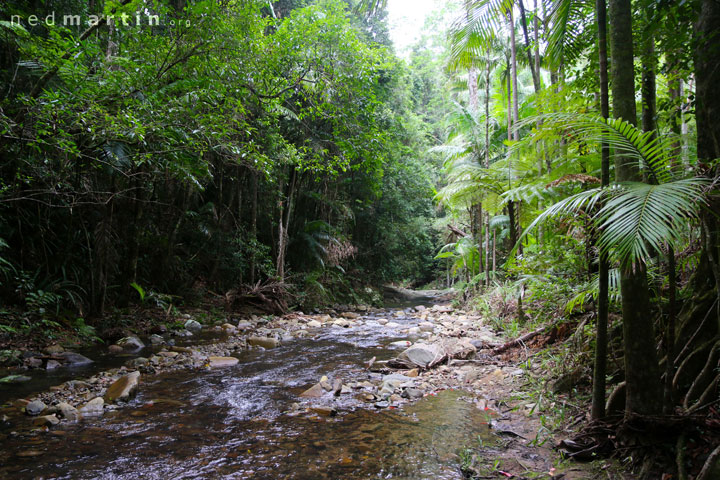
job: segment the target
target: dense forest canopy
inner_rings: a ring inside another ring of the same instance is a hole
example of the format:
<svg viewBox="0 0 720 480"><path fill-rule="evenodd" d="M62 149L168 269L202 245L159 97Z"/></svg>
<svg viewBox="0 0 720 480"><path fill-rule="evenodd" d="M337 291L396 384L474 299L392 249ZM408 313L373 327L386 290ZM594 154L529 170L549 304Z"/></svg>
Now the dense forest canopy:
<svg viewBox="0 0 720 480"><path fill-rule="evenodd" d="M592 418L623 410L626 417L702 412L718 401L720 341L720 246L717 185L720 174L720 97L713 90L720 82L720 7L716 0L478 0L442 3L424 26L424 36L400 59L389 38L386 2L341 0L221 1L199 0L6 1L0 8L0 301L20 319L0 325L5 330L45 328L51 321L98 318L152 297L163 308L212 296L228 303L255 295L277 311L341 302L370 301L367 286L388 283L453 286L463 300L509 332L591 311L594 382ZM607 370L608 347L614 349L617 368ZM81 21L66 25L64 13L78 14ZM606 380L615 390L606 406ZM443 18L456 18L448 29Z"/></svg>
<svg viewBox="0 0 720 480"><path fill-rule="evenodd" d="M431 228L433 163L426 161L426 149L440 133L425 105L439 96L438 76L432 69L412 68L394 55L382 19L357 16L346 1L303 2L130 1L110 2L6 2L0 7L2 43L1 109L3 162L1 168L0 213L2 257L2 298L7 304L61 311L67 308L94 315L139 299L131 285L159 294L186 297L208 291L224 293L241 285L288 278L311 302L323 299L325 288L347 296L353 289L341 286L349 277L376 281L432 280L435 239ZM60 20L70 13L81 16L80 26Z"/></svg>

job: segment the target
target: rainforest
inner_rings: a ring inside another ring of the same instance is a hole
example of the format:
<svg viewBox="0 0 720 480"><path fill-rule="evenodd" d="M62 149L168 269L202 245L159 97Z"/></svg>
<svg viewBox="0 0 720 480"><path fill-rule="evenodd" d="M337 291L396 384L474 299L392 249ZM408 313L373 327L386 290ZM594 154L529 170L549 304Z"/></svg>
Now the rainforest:
<svg viewBox="0 0 720 480"><path fill-rule="evenodd" d="M10 0L0 4L0 470L2 478L245 478L346 479L387 478L455 479L516 478L711 480L720 478L720 100L720 2L711 0Z"/></svg>

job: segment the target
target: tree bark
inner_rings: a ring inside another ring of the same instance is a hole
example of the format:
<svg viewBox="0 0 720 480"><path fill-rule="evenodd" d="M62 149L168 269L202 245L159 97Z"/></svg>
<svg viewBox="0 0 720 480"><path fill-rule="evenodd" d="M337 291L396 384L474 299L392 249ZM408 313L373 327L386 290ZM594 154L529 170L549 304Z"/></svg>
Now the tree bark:
<svg viewBox="0 0 720 480"><path fill-rule="evenodd" d="M599 260L599 277L598 314L596 326L596 345L594 361L593 388L592 398L591 417L595 420L605 418L606 372L608 337L609 285L609 262L606 254L600 251ZM596 0L596 19L598 27L599 73L601 114L606 120L609 116L609 95L607 49L607 21L606 0ZM601 184L603 188L609 186L609 174L610 152L608 143L604 141L601 145Z"/></svg>
<svg viewBox="0 0 720 480"><path fill-rule="evenodd" d="M699 164L705 166L707 176L717 178L720 174L720 165L710 168L714 159L720 158L720 96L717 92L717 87L720 83L720 39L717 26L720 25L720 3L716 0L702 0L699 17L695 27L696 42L695 61L696 93L697 155ZM720 197L712 196L702 218L704 247L714 276L717 297L720 299L720 223L714 212L720 211ZM720 327L720 306L717 310L718 329Z"/></svg>
<svg viewBox="0 0 720 480"><path fill-rule="evenodd" d="M662 402L662 394L651 313L645 264L638 263L633 266L625 266L621 268L621 286L626 379L627 384L626 403L626 416L637 414L653 415L661 412ZM610 39L612 63L612 87L614 116L635 125L637 121L635 99L631 0L610 0ZM636 161L626 156L616 154L615 159L616 180L620 182L627 181L641 181L641 175Z"/></svg>

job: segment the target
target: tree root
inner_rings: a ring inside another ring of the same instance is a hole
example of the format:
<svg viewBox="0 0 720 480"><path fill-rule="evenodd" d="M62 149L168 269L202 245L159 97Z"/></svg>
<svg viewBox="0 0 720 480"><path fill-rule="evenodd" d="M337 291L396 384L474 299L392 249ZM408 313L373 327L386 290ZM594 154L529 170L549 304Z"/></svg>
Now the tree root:
<svg viewBox="0 0 720 480"><path fill-rule="evenodd" d="M712 480L717 478L718 472L720 468L720 445L713 450L709 456L704 464L702 469L698 475L695 480Z"/></svg>
<svg viewBox="0 0 720 480"><path fill-rule="evenodd" d="M697 399L701 396L712 382L713 380L713 375L718 365L718 358L720 355L720 340L718 340L712 346L706 362L700 372L692 383L683 401L683 407L685 410L689 410L690 406L694 404Z"/></svg>

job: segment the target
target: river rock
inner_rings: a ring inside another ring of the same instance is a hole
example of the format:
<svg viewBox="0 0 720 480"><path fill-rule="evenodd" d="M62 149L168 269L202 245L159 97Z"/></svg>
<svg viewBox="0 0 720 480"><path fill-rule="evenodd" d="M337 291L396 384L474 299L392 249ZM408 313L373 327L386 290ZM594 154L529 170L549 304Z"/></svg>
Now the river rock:
<svg viewBox="0 0 720 480"><path fill-rule="evenodd" d="M41 413L47 408L46 404L39 400L34 400L25 405L25 410L28 415L33 416L39 415Z"/></svg>
<svg viewBox="0 0 720 480"><path fill-rule="evenodd" d="M328 392L324 389L319 382L311 387L300 394L301 397L312 398L318 398L323 396Z"/></svg>
<svg viewBox="0 0 720 480"><path fill-rule="evenodd" d="M77 411L84 417L88 417L101 416L103 413L104 405L104 401L102 397L96 397L88 402Z"/></svg>
<svg viewBox="0 0 720 480"><path fill-rule="evenodd" d="M165 343L164 339L161 335L157 334L154 334L150 335L149 340L152 345L161 345Z"/></svg>
<svg viewBox="0 0 720 480"><path fill-rule="evenodd" d="M234 332L237 330L237 327L231 324L227 323L223 323L220 328L224 331L229 333Z"/></svg>
<svg viewBox="0 0 720 480"><path fill-rule="evenodd" d="M183 325L185 329L193 333L196 333L201 331L203 327L202 326L199 322L193 319L189 319Z"/></svg>
<svg viewBox="0 0 720 480"><path fill-rule="evenodd" d="M439 345L433 344L425 344L419 343L410 347L404 351L397 357L396 361L409 367L414 367L429 368L442 361L446 356L444 351Z"/></svg>
<svg viewBox="0 0 720 480"><path fill-rule="evenodd" d="M476 347L467 339L448 339L444 344L445 353L451 358L462 359L466 359L475 355L477 351Z"/></svg>
<svg viewBox="0 0 720 480"><path fill-rule="evenodd" d="M410 347L412 343L410 341L404 340L399 340L401 341L396 341L389 344L388 346L393 347L401 347L405 348Z"/></svg>
<svg viewBox="0 0 720 480"><path fill-rule="evenodd" d="M144 366L148 364L149 363L149 359L145 357L137 357L127 362L127 365L131 367L136 368Z"/></svg>
<svg viewBox="0 0 720 480"><path fill-rule="evenodd" d="M340 315L343 317L349 319L356 319L360 317L361 316L357 313L353 312L344 312Z"/></svg>
<svg viewBox="0 0 720 480"><path fill-rule="evenodd" d="M432 309L434 312L443 313L450 313L454 311L453 307L449 305L441 305L435 304L437 305L433 305Z"/></svg>
<svg viewBox="0 0 720 480"><path fill-rule="evenodd" d="M227 357L212 356L208 357L208 365L213 368L217 368L229 366L233 366L239 363L239 359L232 357Z"/></svg>
<svg viewBox="0 0 720 480"><path fill-rule="evenodd" d="M145 344L136 336L128 336L121 339L116 344L120 346L125 350L136 350L144 348Z"/></svg>
<svg viewBox="0 0 720 480"><path fill-rule="evenodd" d="M43 362L42 359L35 357L29 357L24 360L24 364L28 367L33 368L39 368L41 367Z"/></svg>
<svg viewBox="0 0 720 480"><path fill-rule="evenodd" d="M251 330L254 326L251 322L247 321L239 321L236 328L241 331Z"/></svg>
<svg viewBox="0 0 720 480"><path fill-rule="evenodd" d="M124 348L116 344L113 344L108 347L108 351L109 353L114 355L119 354L124 352Z"/></svg>
<svg viewBox="0 0 720 480"><path fill-rule="evenodd" d="M414 307L414 308L416 312L422 312L426 310L428 308L423 305L418 305Z"/></svg>
<svg viewBox="0 0 720 480"><path fill-rule="evenodd" d="M135 371L124 376L115 381L107 390L104 396L103 400L109 403L115 402L119 400L127 400L135 394L139 385L140 372Z"/></svg>
<svg viewBox="0 0 720 480"><path fill-rule="evenodd" d="M51 359L47 361L46 366L45 365L46 370L53 370L61 366L61 365L58 361Z"/></svg>
<svg viewBox="0 0 720 480"><path fill-rule="evenodd" d="M424 394L422 390L416 388L408 387L410 388L405 388L401 394L402 397L408 399L412 400L422 398Z"/></svg>
<svg viewBox="0 0 720 480"><path fill-rule="evenodd" d="M335 408L327 406L314 406L309 408L309 412L310 411L319 415L324 416L334 416L337 414L337 410Z"/></svg>
<svg viewBox="0 0 720 480"><path fill-rule="evenodd" d="M255 346L260 346L267 349L274 348L279 345L279 341L277 339L269 337L262 337L252 336L247 339L247 344Z"/></svg>
<svg viewBox="0 0 720 480"><path fill-rule="evenodd" d="M408 329L408 334L411 335L417 335L421 333L421 329L418 327L412 327Z"/></svg>
<svg viewBox="0 0 720 480"><path fill-rule="evenodd" d="M386 322L385 327L390 328L397 328L401 325L395 322L391 321L387 323Z"/></svg>
<svg viewBox="0 0 720 480"><path fill-rule="evenodd" d="M62 402L57 405L57 408L61 416L65 419L72 422L77 422L81 418L79 413L77 409L66 402Z"/></svg>
<svg viewBox="0 0 720 480"><path fill-rule="evenodd" d="M430 332L434 331L435 327L433 323L427 322L421 322L418 326L419 330L421 331Z"/></svg>
<svg viewBox="0 0 720 480"><path fill-rule="evenodd" d="M377 319L377 323L381 325L386 325L388 322L388 320L384 318L379 318L381 319Z"/></svg>
<svg viewBox="0 0 720 480"><path fill-rule="evenodd" d="M47 415L38 417L33 420L33 425L38 426L42 426L49 427L54 426L60 423L60 421L55 414Z"/></svg>
<svg viewBox="0 0 720 480"><path fill-rule="evenodd" d="M319 321L315 320L311 320L307 323L307 327L310 328L320 328L322 325Z"/></svg>
<svg viewBox="0 0 720 480"><path fill-rule="evenodd" d="M45 348L44 352L48 354L49 355L53 355L61 353L65 351L65 350L62 346L55 344L49 346Z"/></svg>

